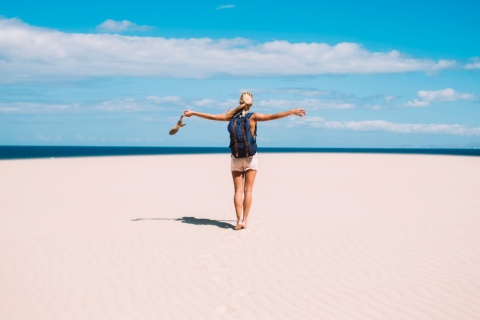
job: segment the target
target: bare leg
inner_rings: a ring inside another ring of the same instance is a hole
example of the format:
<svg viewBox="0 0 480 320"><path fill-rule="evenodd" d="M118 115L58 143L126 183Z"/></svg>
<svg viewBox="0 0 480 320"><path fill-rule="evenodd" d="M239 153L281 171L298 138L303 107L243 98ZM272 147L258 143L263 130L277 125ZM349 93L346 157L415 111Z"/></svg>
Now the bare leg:
<svg viewBox="0 0 480 320"><path fill-rule="evenodd" d="M232 171L232 175L234 186L234 203L237 219L237 225L234 230L239 230L242 228L243 216L243 201L244 179L244 173L242 172L236 171Z"/></svg>
<svg viewBox="0 0 480 320"><path fill-rule="evenodd" d="M250 170L245 173L244 191L243 208L243 221L242 225L244 229L245 228L247 227L247 220L249 213L252 201L253 186L255 181L257 171L255 170Z"/></svg>

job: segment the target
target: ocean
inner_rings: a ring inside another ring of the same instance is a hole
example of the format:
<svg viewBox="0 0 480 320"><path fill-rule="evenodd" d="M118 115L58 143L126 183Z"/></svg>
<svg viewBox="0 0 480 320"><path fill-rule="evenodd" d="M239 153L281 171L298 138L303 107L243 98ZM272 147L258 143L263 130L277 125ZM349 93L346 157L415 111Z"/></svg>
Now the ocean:
<svg viewBox="0 0 480 320"><path fill-rule="evenodd" d="M199 154L229 154L231 150L227 147L110 147L88 146L0 146L0 160L13 159L56 158L75 157L116 156L149 155L176 155ZM279 148L271 147L259 148L257 152L262 153L357 153L400 154L446 155L467 156L480 156L480 149L451 149L407 148Z"/></svg>

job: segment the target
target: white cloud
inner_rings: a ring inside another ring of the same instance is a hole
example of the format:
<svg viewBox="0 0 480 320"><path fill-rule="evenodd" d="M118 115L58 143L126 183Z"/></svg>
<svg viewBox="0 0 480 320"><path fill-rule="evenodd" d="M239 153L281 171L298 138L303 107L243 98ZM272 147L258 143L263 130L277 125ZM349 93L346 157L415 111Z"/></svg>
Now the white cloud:
<svg viewBox="0 0 480 320"><path fill-rule="evenodd" d="M404 102L404 106L413 107L423 107L431 105L429 101L423 101L418 99L414 99L414 100L409 101L405 103Z"/></svg>
<svg viewBox="0 0 480 320"><path fill-rule="evenodd" d="M229 9L235 8L235 5L229 4L225 4L227 5L221 5L216 8L216 10L220 10Z"/></svg>
<svg viewBox="0 0 480 320"><path fill-rule="evenodd" d="M385 101L383 102L389 102L395 99L395 96L387 95L388 96L384 96L383 100Z"/></svg>
<svg viewBox="0 0 480 320"><path fill-rule="evenodd" d="M132 112L145 110L145 106L141 104L138 100L134 99L115 99L117 100L113 100L105 101L101 103L96 107L98 110L111 112L124 111L134 111Z"/></svg>
<svg viewBox="0 0 480 320"><path fill-rule="evenodd" d="M456 67L458 65L456 61L450 60L442 60L444 59L440 60L427 72L434 73L446 69L450 69Z"/></svg>
<svg viewBox="0 0 480 320"><path fill-rule="evenodd" d="M149 96L145 99L148 101L160 104L165 103L177 103L181 101L181 98L176 96L165 96L161 97L155 96Z"/></svg>
<svg viewBox="0 0 480 320"><path fill-rule="evenodd" d="M304 119L304 123L311 127L342 130L346 130L360 132L367 132L374 131L409 134L441 134L467 136L480 136L480 127L473 127L465 125L455 124L410 124L394 123L382 120L358 121L327 121L320 117L308 117Z"/></svg>
<svg viewBox="0 0 480 320"><path fill-rule="evenodd" d="M224 112L238 106L238 99L233 99L217 100L208 98L204 98L199 100L186 99L176 96L152 96L144 98L118 98L86 104L82 104L76 103L68 104L28 102L0 102L0 113L42 113L55 112L64 113L93 111L106 112L133 112L156 111L175 111L187 109L205 109L216 110L215 112ZM335 97L328 97L321 99L306 98L302 99L260 99L255 101L253 110L257 112L266 113L276 112L280 110L295 108L306 108L309 113L316 110L335 109L341 109L366 108L376 110L381 109L381 106L376 104L365 104L360 100L354 100L350 99L346 101L341 98Z"/></svg>
<svg viewBox="0 0 480 320"><path fill-rule="evenodd" d="M117 21L109 19L108 19L96 27L99 32L114 33L118 33L130 31L140 31L144 32L149 30L153 28L148 26L142 25L138 25L134 23L127 20Z"/></svg>
<svg viewBox="0 0 480 320"><path fill-rule="evenodd" d="M188 39L124 36L116 34L92 34L66 33L55 30L30 26L17 19L8 19L0 18L0 82L10 82L43 80L74 79L92 77L127 76L144 77L204 78L219 75L244 76L277 76L300 75L393 73L419 71L424 72L432 72L450 65L441 60L416 59L395 51L385 52L370 52L357 43L340 43L336 45L330 45L323 43L293 43L286 41L273 41L259 44L244 38L225 39L195 38Z"/></svg>
<svg viewBox="0 0 480 320"><path fill-rule="evenodd" d="M47 113L70 112L75 112L79 106L75 103L70 105L68 104L48 103L27 102L0 102L0 113Z"/></svg>
<svg viewBox="0 0 480 320"><path fill-rule="evenodd" d="M304 99L291 99L286 100L276 99L266 99L265 96L255 106L264 106L272 108L306 107L310 110L329 109L343 109L362 108L374 110L382 110L382 105L390 103L396 97L392 96L373 95L364 97L360 97L350 94L334 91L328 91L304 88L282 88L278 89L250 89L254 95L258 93L265 94L273 94L277 97L281 97L282 95L299 96Z"/></svg>
<svg viewBox="0 0 480 320"><path fill-rule="evenodd" d="M478 57L474 57L471 62L465 65L465 68L470 70L473 69L480 69L480 58Z"/></svg>
<svg viewBox="0 0 480 320"><path fill-rule="evenodd" d="M115 113L122 112L158 112L183 110L185 104L181 98L174 96L165 96L161 97L153 96L149 96L145 98L119 98L96 102L63 104L43 102L31 102L27 101L19 102L0 102L0 113L9 114L42 114L49 113L64 114L71 113L79 114L85 112Z"/></svg>
<svg viewBox="0 0 480 320"><path fill-rule="evenodd" d="M268 99L264 99L253 105L256 107L264 109L281 109L302 108L306 108L307 110L330 109L351 109L355 107L355 105L351 103L340 101L326 101L314 99L306 99L288 100Z"/></svg>
<svg viewBox="0 0 480 320"><path fill-rule="evenodd" d="M3 107L0 103L0 113L20 113L21 111L21 109L17 107Z"/></svg>
<svg viewBox="0 0 480 320"><path fill-rule="evenodd" d="M417 98L416 98L405 103L404 106L416 107L420 107L429 106L431 103L436 102L454 101L463 100L474 100L478 98L474 94L458 92L451 88L447 88L442 90L432 91L428 91L422 90L417 92Z"/></svg>

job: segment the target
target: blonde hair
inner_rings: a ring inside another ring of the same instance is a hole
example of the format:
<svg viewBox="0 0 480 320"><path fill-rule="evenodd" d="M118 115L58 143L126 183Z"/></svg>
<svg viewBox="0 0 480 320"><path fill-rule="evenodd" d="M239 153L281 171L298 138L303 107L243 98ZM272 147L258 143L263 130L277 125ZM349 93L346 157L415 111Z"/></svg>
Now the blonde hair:
<svg viewBox="0 0 480 320"><path fill-rule="evenodd" d="M228 110L226 113L226 119L228 120L235 116L237 114L244 111L248 111L250 108L251 107L245 104L241 104L243 105L240 105L234 109L232 110Z"/></svg>
<svg viewBox="0 0 480 320"><path fill-rule="evenodd" d="M250 109L251 105L245 103L244 96L245 93L249 94L252 98L252 103L253 101L253 96L252 94L245 91L242 91L239 101L240 105L236 107L236 108L232 110L228 110L226 113L226 120L228 120L230 119L239 113L244 111L248 111Z"/></svg>

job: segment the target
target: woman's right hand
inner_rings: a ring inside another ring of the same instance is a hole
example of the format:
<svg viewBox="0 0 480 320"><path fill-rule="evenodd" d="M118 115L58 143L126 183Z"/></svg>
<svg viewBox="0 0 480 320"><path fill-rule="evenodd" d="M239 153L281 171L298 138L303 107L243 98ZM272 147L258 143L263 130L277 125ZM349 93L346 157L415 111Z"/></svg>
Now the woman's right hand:
<svg viewBox="0 0 480 320"><path fill-rule="evenodd" d="M302 108L298 108L300 109L294 109L292 110L292 114L302 117L306 116L306 110Z"/></svg>

